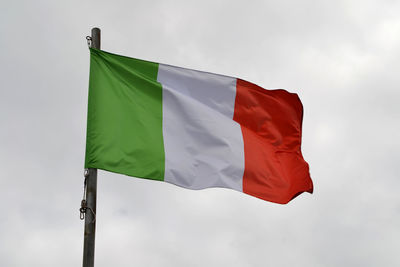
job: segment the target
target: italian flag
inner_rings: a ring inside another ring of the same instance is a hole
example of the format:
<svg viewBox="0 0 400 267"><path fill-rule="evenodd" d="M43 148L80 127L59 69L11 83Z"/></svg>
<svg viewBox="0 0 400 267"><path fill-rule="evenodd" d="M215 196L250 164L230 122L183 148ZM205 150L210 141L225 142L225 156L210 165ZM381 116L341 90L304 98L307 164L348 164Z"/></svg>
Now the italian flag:
<svg viewBox="0 0 400 267"><path fill-rule="evenodd" d="M232 77L140 60L114 54L91 48L87 135L85 168L96 168L131 176L168 182L189 189L201 189L215 187L230 188L272 202L285 204L304 191L312 193L313 186L309 173L308 164L304 161L301 151L301 133L303 110L301 102L297 95L283 90L267 90L246 81Z"/></svg>

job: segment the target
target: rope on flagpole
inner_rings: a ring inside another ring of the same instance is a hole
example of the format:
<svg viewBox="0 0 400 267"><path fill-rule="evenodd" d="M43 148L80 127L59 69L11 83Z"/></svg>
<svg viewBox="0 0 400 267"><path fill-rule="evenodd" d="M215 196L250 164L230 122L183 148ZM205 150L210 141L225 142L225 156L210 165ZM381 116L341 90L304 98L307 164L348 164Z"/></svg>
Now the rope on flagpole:
<svg viewBox="0 0 400 267"><path fill-rule="evenodd" d="M91 223L95 222L96 218L96 215L92 208L87 205L86 197L87 185L87 179L89 175L89 170L87 169L85 169L84 176L85 177L84 182L84 187L83 198L81 202L81 206L79 210L80 212L80 219L83 220L85 219L85 215L87 210L90 210L93 216L93 219Z"/></svg>
<svg viewBox="0 0 400 267"><path fill-rule="evenodd" d="M90 36L86 36L87 43L90 48L92 44L92 37Z"/></svg>

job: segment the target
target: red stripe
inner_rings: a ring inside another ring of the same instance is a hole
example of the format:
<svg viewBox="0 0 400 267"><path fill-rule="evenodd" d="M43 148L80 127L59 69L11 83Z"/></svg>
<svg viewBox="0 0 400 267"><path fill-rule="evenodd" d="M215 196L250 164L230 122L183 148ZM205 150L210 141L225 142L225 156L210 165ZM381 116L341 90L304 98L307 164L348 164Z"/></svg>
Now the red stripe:
<svg viewBox="0 0 400 267"><path fill-rule="evenodd" d="M297 95L283 90L267 90L248 82L238 79L235 104L234 118L241 126L244 142L245 168L243 178L243 192L265 200L283 204L288 202L301 193L306 191L312 193L313 185L309 173L308 165L304 160L301 153L301 130L303 110L301 102Z"/></svg>

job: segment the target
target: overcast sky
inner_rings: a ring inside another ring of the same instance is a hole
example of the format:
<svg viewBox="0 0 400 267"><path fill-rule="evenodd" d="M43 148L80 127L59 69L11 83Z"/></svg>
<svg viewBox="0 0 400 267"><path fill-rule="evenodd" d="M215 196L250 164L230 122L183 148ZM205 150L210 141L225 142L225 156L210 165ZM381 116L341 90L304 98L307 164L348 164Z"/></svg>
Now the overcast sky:
<svg viewBox="0 0 400 267"><path fill-rule="evenodd" d="M309 165L315 192L301 195L287 205L274 204L229 189L188 190L168 184L99 171L96 244L96 266L339 266L400 266L400 134L400 48L400 1L362 1L284 1L61 1L2 1L0 15L0 232L0 266L81 266L83 245L83 225L78 212L83 191L83 173L89 68L89 53L85 38L96 25L102 29L102 49L123 55L242 78L266 88L282 88L298 93L304 105L303 137L302 152Z"/></svg>

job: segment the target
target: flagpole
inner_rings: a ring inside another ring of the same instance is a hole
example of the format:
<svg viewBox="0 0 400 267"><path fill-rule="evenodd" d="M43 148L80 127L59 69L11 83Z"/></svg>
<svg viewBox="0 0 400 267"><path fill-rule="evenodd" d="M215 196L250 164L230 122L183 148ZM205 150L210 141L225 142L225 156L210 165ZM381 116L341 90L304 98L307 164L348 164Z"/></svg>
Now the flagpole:
<svg viewBox="0 0 400 267"><path fill-rule="evenodd" d="M97 169L91 168L85 171L86 197L84 237L83 265L83 267L94 267L95 241L96 212L97 183ZM100 28L92 28L91 33L91 47L98 49L100 49Z"/></svg>

